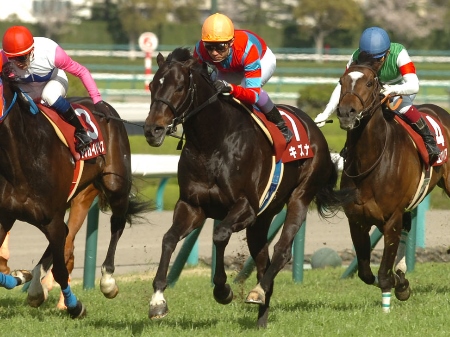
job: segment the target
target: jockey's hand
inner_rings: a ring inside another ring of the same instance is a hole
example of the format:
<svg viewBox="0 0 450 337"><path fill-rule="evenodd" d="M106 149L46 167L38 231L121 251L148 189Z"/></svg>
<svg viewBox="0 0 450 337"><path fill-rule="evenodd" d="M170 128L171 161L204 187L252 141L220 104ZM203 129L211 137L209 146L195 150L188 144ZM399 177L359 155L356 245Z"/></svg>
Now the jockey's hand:
<svg viewBox="0 0 450 337"><path fill-rule="evenodd" d="M96 103L95 104L94 110L99 113L103 114L105 119L109 120L109 117L111 117L111 113L109 108L107 104L103 101L100 101Z"/></svg>
<svg viewBox="0 0 450 337"><path fill-rule="evenodd" d="M394 96L398 95L398 92L396 86L392 85L393 86L385 84L382 88L381 90L381 94L383 94L385 96Z"/></svg>
<svg viewBox="0 0 450 337"><path fill-rule="evenodd" d="M232 89L231 85L225 81L223 80L215 80L213 84L215 88L218 93L231 93Z"/></svg>
<svg viewBox="0 0 450 337"><path fill-rule="evenodd" d="M323 127L326 123L326 121L328 118L329 117L328 114L324 113L319 113L321 114L318 114L314 120L314 121L319 128Z"/></svg>

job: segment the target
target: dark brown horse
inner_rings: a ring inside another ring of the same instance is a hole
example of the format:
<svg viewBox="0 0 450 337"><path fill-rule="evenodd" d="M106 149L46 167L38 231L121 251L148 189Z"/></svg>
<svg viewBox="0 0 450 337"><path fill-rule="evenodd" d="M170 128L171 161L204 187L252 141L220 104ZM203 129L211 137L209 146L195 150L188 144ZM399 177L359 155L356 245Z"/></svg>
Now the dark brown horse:
<svg viewBox="0 0 450 337"><path fill-rule="evenodd" d="M246 302L260 305L257 324L260 328L266 326L275 277L290 259L293 239L306 217L309 205L315 200L321 215L331 215L327 211L333 211L349 193L339 193L334 190L337 180L337 171L331 160L327 142L315 123L303 112L293 107L281 106L296 114L306 128L315 157L285 164L283 177L275 197L269 206L258 216L259 202L269 178L273 154L273 148L266 137L243 107L231 99L217 95L209 76L207 66L198 63L187 49L177 48L165 59L160 53L157 57L158 69L151 84L151 106L144 128L146 139L151 146L161 146L167 134L172 133L177 125L181 124L187 141L181 153L178 169L178 180L180 195L174 210L173 224L164 236L159 266L153 283L154 293L150 303L149 318L161 318L167 315L168 307L163 293L167 285L167 275L170 259L178 242L195 229L201 226L206 218L219 219L221 223L214 228L213 241L216 248L216 266L213 280L214 284L213 296L218 303L227 304L231 302L233 293L227 281L224 263L224 252L232 233L245 229L250 253L256 263L258 284L247 296ZM272 218L281 211L287 204L287 214L280 238L274 248L272 259L269 258L267 235Z"/></svg>
<svg viewBox="0 0 450 337"><path fill-rule="evenodd" d="M6 75L8 67L4 65L2 74L5 102L5 117L0 125L0 188L2 195L0 202L0 246L17 219L32 224L42 231L50 244L34 271L34 282L29 289L28 300L31 306L39 306L45 298L40 282L41 275L53 264L52 273L65 295L65 304L71 317L75 318L85 315L84 305L76 299L68 284L69 273L66 264L70 254L65 257L64 249L67 233L64 216L69 205L68 197L73 178L74 160L69 150L59 139L50 123L42 113L30 114L30 102L23 97L14 78ZM117 120L95 117L103 135L107 153L85 163L83 172L78 185L72 211L84 219L93 199L98 195L101 209L110 209L112 213L111 220L111 238L107 255L102 266L101 290L107 298L113 298L118 294L118 288L113 277L115 251L126 222L130 222L132 218L149 209L148 204L130 196L132 185L131 162L130 148L127 133L123 123ZM90 99L78 99L78 103L93 111L94 105ZM117 112L110 106L112 116L119 118Z"/></svg>
<svg viewBox="0 0 450 337"><path fill-rule="evenodd" d="M408 211L420 186L421 176L427 165L422 161L414 144L406 130L395 121L391 111L382 108L380 93L381 85L377 76L377 69L368 65L356 64L350 66L340 80L342 87L337 112L341 128L347 131L347 155L341 181L341 188L357 188L357 199L344 207L349 223L351 235L358 261L358 277L367 284L379 287L382 292L382 305L385 312L390 310L391 289L395 288L395 296L401 300L407 300L410 295L409 281L404 277L406 272L405 253L405 244L408 232L411 228L411 213ZM384 235L384 250L377 277L371 272L370 263L371 248L369 232L372 226L376 226ZM417 105L419 110L437 118L443 124L443 129L439 131L438 144L450 140L450 116L447 111L434 104ZM427 194L437 185L445 190L448 196L450 191L449 162L439 166L434 166L431 170L431 178Z"/></svg>

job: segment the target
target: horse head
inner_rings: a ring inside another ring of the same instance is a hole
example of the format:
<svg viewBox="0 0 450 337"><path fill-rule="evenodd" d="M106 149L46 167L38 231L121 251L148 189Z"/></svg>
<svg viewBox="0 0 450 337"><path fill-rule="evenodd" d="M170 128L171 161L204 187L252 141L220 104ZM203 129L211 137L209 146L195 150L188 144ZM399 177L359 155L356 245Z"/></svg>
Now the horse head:
<svg viewBox="0 0 450 337"><path fill-rule="evenodd" d="M378 78L377 69L367 64L361 64L353 63L348 68L344 74L340 79L341 90L340 97L337 109L337 115L340 122L340 127L345 130L351 130L359 126L361 119L372 116L373 112L381 105L380 95L381 85Z"/></svg>
<svg viewBox="0 0 450 337"><path fill-rule="evenodd" d="M211 84L206 86L210 90L214 90L208 75L208 69L206 64L201 65L197 59L193 58L189 50L185 48L176 48L165 60L162 54L158 54L157 61L159 68L156 72L150 85L151 95L151 101L150 110L145 121L144 132L147 142L152 146L159 146L163 143L165 136L174 133L178 124L181 124L193 114L193 110L196 105L198 93L196 81L194 78L200 77Z"/></svg>

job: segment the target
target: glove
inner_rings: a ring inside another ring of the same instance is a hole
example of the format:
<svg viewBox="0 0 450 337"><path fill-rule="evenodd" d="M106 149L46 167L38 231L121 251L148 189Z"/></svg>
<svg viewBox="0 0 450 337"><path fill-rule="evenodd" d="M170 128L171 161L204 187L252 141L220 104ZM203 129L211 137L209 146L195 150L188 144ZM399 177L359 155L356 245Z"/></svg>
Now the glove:
<svg viewBox="0 0 450 337"><path fill-rule="evenodd" d="M217 80L213 82L213 84L215 88L218 93L231 93L232 89L232 88L230 84L223 80Z"/></svg>
<svg viewBox="0 0 450 337"><path fill-rule="evenodd" d="M319 114L318 114L314 120L314 121L319 128L323 127L325 125L327 118L328 120L329 115L327 113L323 112Z"/></svg>
<svg viewBox="0 0 450 337"><path fill-rule="evenodd" d="M109 120L109 119L112 115L109 108L107 104L106 104L103 100L96 103L95 102L94 110L99 113L103 114L105 119Z"/></svg>
<svg viewBox="0 0 450 337"><path fill-rule="evenodd" d="M398 95L397 86L393 85L390 85L384 84L380 92L385 96L394 96Z"/></svg>

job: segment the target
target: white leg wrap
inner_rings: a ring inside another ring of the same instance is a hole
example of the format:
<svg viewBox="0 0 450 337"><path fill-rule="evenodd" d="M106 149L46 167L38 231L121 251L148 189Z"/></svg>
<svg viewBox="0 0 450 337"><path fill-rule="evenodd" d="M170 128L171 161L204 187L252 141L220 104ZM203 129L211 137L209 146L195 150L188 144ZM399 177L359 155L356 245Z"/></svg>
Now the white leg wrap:
<svg viewBox="0 0 450 337"><path fill-rule="evenodd" d="M382 309L384 313L389 313L390 311L391 293L392 292L383 292L382 295Z"/></svg>
<svg viewBox="0 0 450 337"><path fill-rule="evenodd" d="M151 307L160 305L165 303L166 301L164 297L163 292L159 291L154 292L150 301L150 305Z"/></svg>
<svg viewBox="0 0 450 337"><path fill-rule="evenodd" d="M112 274L107 273L105 267L104 269L103 266L101 271L102 275L100 282L100 288L103 294L108 294L114 291L114 290L116 286L116 282Z"/></svg>

